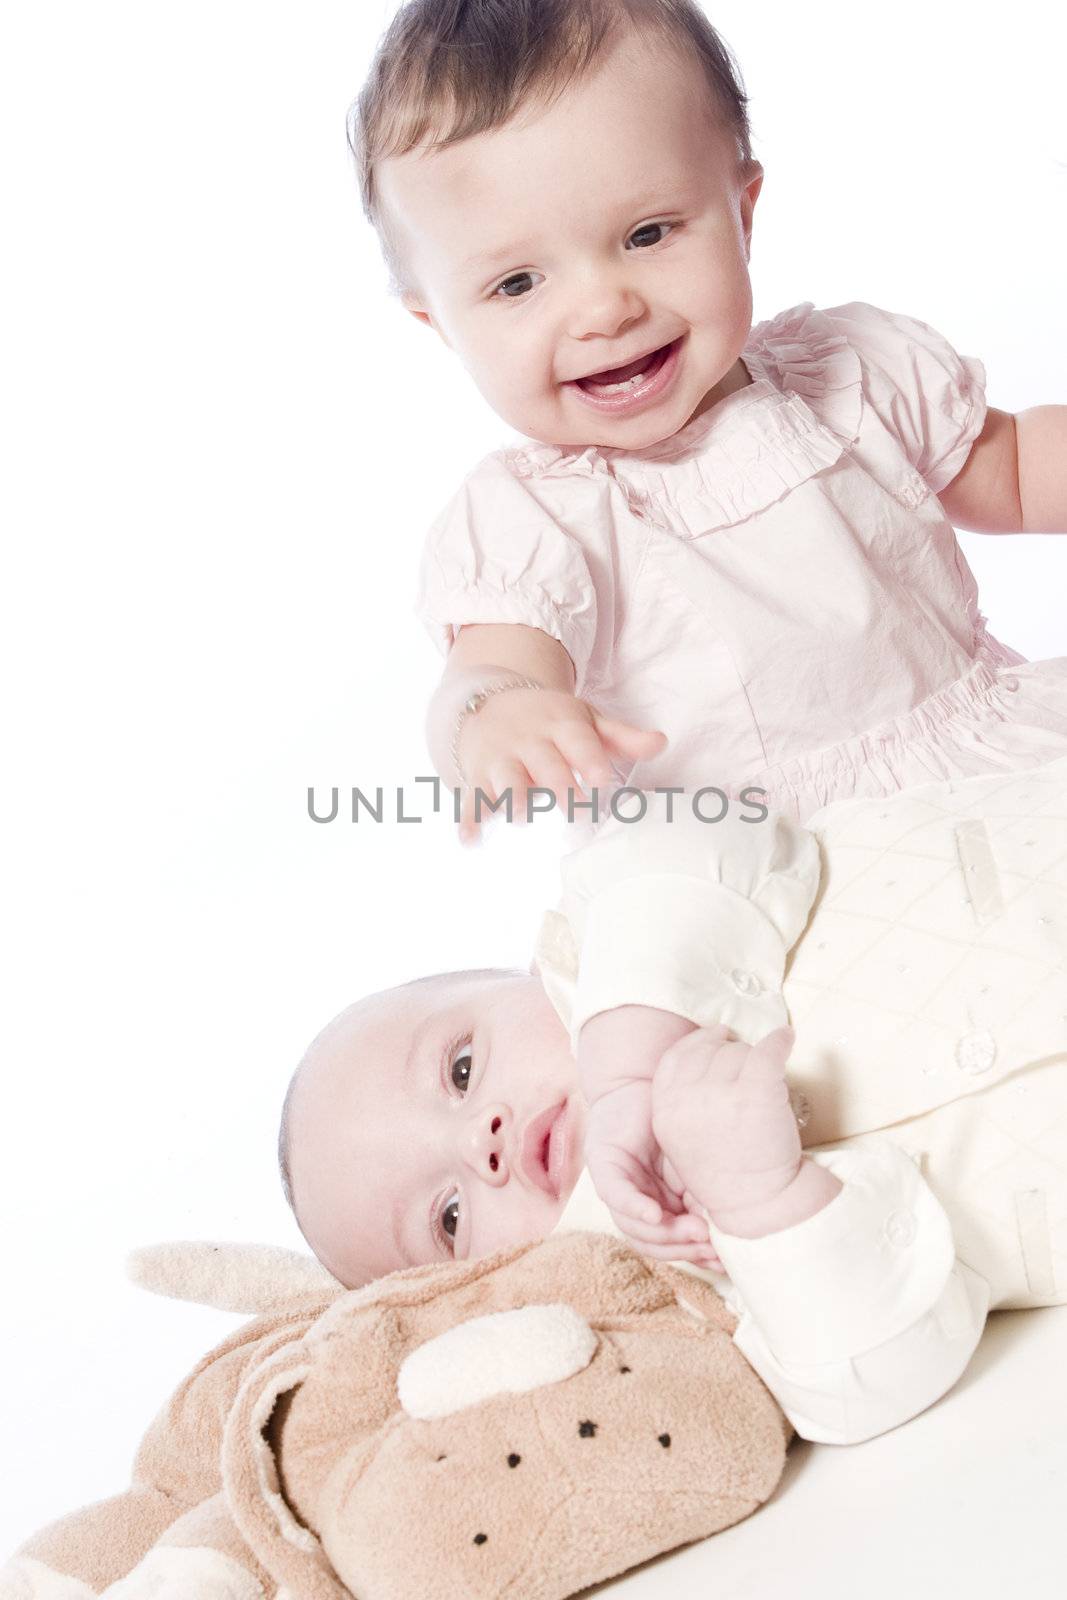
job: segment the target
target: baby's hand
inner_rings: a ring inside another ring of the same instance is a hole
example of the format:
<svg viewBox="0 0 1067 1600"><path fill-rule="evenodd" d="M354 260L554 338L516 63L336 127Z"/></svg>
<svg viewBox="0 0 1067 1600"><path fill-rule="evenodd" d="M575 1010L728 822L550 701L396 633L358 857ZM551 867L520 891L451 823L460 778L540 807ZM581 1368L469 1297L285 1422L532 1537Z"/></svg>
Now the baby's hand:
<svg viewBox="0 0 1067 1600"><path fill-rule="evenodd" d="M720 1265L708 1241L708 1230L703 1218L689 1214L680 1194L671 1187L651 1126L651 1082L637 1079L607 1092L589 1108L584 1155L593 1183L620 1230L640 1252L651 1257L668 1260L688 1260L700 1265Z"/></svg>
<svg viewBox="0 0 1067 1600"><path fill-rule="evenodd" d="M718 1266L703 1217L689 1215L670 1172L665 1168L651 1129L651 1086L655 1070L666 1049L694 1028L686 1019L660 1009L639 1005L626 1005L595 1014L582 1026L577 1051L579 1079L589 1110L584 1154L594 1185L621 1230L642 1253L659 1258Z"/></svg>
<svg viewBox="0 0 1067 1600"><path fill-rule="evenodd" d="M696 1029L671 1046L660 1059L652 1084L652 1129L691 1211L702 1209L728 1233L730 1217L770 1206L795 1182L802 1163L802 1148L796 1119L789 1097L784 1069L795 1037L790 1027L777 1028L753 1047L736 1040L725 1027Z"/></svg>
<svg viewBox="0 0 1067 1600"><path fill-rule="evenodd" d="M460 836L466 843L477 837L480 819L475 803L478 788L495 801L510 790L512 799L510 818L521 822L527 819L527 790L535 786L552 792L565 817L568 812L568 791L613 787L612 756L622 757L627 764L660 753L667 741L662 733L643 730L597 713L589 704L571 694L549 688L516 688L490 695L478 710L463 717L456 750L466 785L461 814Z"/></svg>

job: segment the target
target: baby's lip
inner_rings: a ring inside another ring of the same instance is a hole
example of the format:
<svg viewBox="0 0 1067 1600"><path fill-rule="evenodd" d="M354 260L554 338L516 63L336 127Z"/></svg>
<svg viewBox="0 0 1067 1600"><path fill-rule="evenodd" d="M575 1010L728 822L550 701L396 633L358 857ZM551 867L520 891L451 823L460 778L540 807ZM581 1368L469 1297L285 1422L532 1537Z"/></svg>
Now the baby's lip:
<svg viewBox="0 0 1067 1600"><path fill-rule="evenodd" d="M579 383L586 379L598 376L603 373L618 371L637 362L644 361L662 350L666 350L678 340L677 339L652 346L629 357L623 361L614 361L605 363L600 367L592 371L578 375L566 381L573 383Z"/></svg>
<svg viewBox="0 0 1067 1600"><path fill-rule="evenodd" d="M559 1187L550 1174L548 1160L552 1130L567 1108L567 1100L555 1104L530 1120L523 1131L519 1148L521 1169L530 1183L555 1199L559 1199Z"/></svg>

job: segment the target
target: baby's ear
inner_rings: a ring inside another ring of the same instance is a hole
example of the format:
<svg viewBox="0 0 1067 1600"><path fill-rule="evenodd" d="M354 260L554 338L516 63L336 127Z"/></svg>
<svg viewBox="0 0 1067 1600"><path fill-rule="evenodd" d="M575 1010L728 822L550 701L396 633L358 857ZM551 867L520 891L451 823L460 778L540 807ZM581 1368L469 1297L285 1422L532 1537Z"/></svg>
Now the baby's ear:
<svg viewBox="0 0 1067 1600"><path fill-rule="evenodd" d="M417 292L410 290L404 290L400 296L401 302L406 310L418 321L436 332L445 344L451 348L450 342L444 334L431 313L424 304L421 297Z"/></svg>
<svg viewBox="0 0 1067 1600"><path fill-rule="evenodd" d="M754 209L762 187L764 176L763 168L759 162L751 158L742 165L742 189L740 198L741 214L746 246L746 257L750 259L753 218Z"/></svg>

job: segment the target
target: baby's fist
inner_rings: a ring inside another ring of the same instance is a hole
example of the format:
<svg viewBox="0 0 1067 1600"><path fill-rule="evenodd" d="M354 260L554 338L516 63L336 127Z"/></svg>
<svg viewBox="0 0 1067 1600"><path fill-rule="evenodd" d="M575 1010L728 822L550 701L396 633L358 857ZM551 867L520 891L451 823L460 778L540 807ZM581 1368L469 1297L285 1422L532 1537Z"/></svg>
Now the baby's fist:
<svg viewBox="0 0 1067 1600"><path fill-rule="evenodd" d="M713 1222L774 1201L794 1183L803 1157L800 1138L784 1072L795 1035L790 1027L777 1028L754 1046L743 1044L722 1025L695 1030L670 1047L660 1059L652 1083L652 1124L655 1138L689 1199L705 1210Z"/></svg>

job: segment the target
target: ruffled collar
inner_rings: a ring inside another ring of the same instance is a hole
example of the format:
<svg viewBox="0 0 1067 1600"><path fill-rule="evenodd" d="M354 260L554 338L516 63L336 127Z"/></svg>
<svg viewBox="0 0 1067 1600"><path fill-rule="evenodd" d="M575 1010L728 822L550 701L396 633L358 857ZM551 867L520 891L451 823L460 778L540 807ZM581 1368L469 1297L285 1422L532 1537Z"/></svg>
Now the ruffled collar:
<svg viewBox="0 0 1067 1600"><path fill-rule="evenodd" d="M805 302L755 326L741 355L752 382L731 394L666 440L636 453L593 445L580 451L530 442L504 452L518 475L610 473L640 516L682 537L694 537L746 520L836 461L858 435L862 408L861 371L858 355L824 312Z"/></svg>

